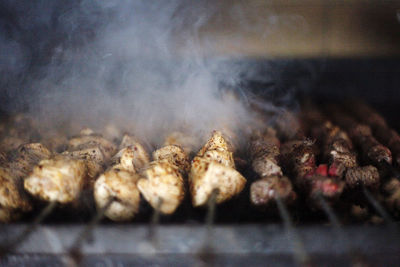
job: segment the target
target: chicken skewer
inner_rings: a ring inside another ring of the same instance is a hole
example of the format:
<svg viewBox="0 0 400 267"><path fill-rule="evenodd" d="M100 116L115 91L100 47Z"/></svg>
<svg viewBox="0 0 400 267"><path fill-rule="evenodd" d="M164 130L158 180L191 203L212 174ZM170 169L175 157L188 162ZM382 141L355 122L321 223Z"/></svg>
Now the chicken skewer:
<svg viewBox="0 0 400 267"><path fill-rule="evenodd" d="M51 152L40 143L32 143L30 144L22 145L15 151L14 151L10 162L4 163L3 167L0 168L0 178L1 182L0 193L0 203L1 207L0 212L0 221L5 222L11 221L19 217L23 213L32 210L32 205L29 199L23 190L23 186L24 180L33 168L40 160L45 159L51 156Z"/></svg>
<svg viewBox="0 0 400 267"><path fill-rule="evenodd" d="M50 157L51 153L49 150L39 143L33 143L20 146L14 154L14 159L8 164L8 168L0 168L0 177L2 186L0 193L1 208L0 217L1 221L6 222L13 220L21 215L21 213L29 211L32 209L32 204L23 191L23 183L26 176L31 170L34 165L40 160ZM11 240L6 240L3 245L0 246L0 254L2 255L13 250L17 246L36 229L40 222L48 216L56 206L56 202L52 202L47 205L28 227L26 227L22 233Z"/></svg>
<svg viewBox="0 0 400 267"><path fill-rule="evenodd" d="M220 131L214 131L212 136L193 159L189 176L189 184L192 200L192 204L196 207L206 205L214 189L218 189L219 192L216 198L216 204L224 202L230 199L234 196L238 194L243 190L246 180L239 172L235 170L235 165L232 153L229 149L229 144Z"/></svg>
<svg viewBox="0 0 400 267"><path fill-rule="evenodd" d="M107 171L102 174L96 181L94 185L94 197L96 204L98 210L103 210L107 205L109 206L104 212L105 216L114 221L125 221L130 220L139 212L140 197L140 193L136 183L140 178L139 172L149 163L149 157L143 146L131 136L125 135L122 140L120 147L125 146L112 159L112 164ZM108 204L111 199L112 203Z"/></svg>
<svg viewBox="0 0 400 267"><path fill-rule="evenodd" d="M153 152L153 160L149 165L142 173L143 178L138 181L137 185L142 195L146 200L155 210L155 212L160 212L164 214L173 214L183 200L185 192L184 187L184 176L187 172L190 166L188 154L179 146L174 144L166 145Z"/></svg>
<svg viewBox="0 0 400 267"><path fill-rule="evenodd" d="M29 176L24 182L24 186L25 190L35 197L44 201L51 202L57 202L61 204L77 203L82 194L81 193L85 188L89 188L89 190L93 190L93 180L97 174L103 167L104 161L108 160L108 156L112 154L116 146L100 136L95 134L89 129L84 129L79 137L74 137L69 140L68 150L61 154L45 160L40 161Z"/></svg>

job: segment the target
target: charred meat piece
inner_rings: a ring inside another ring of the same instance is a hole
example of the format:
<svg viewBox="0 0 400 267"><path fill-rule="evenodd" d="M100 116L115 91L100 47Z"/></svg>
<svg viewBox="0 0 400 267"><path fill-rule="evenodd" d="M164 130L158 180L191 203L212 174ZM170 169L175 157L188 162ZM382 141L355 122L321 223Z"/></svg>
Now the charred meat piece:
<svg viewBox="0 0 400 267"><path fill-rule="evenodd" d="M327 110L332 118L337 123L346 130L353 141L357 146L360 150L364 162L368 164L372 164L379 167L382 163L392 164L392 157L391 153L389 149L378 142L373 135L371 129L368 125L362 124L358 122L338 107L331 105L327 106Z"/></svg>
<svg viewBox="0 0 400 267"><path fill-rule="evenodd" d="M184 173L188 172L190 169L190 164L189 157L185 151L180 147L176 145L167 145L153 152L153 158L156 162L157 161L165 160L174 165L178 167L178 169Z"/></svg>
<svg viewBox="0 0 400 267"><path fill-rule="evenodd" d="M400 165L400 137L398 133L394 130L390 128L385 119L376 111L365 103L358 101L352 101L350 106L350 104L346 105L351 111L359 120L368 125L372 128L374 134L380 142L389 147L392 153L397 165Z"/></svg>
<svg viewBox="0 0 400 267"><path fill-rule="evenodd" d="M381 144L373 137L372 132L369 126L365 125L358 125L352 129L351 134L355 138L353 139L357 139L362 152L362 155L366 155L370 162L378 165L383 162L390 164L392 163L392 158L390 150L386 147Z"/></svg>
<svg viewBox="0 0 400 267"><path fill-rule="evenodd" d="M140 193L137 187L137 181L139 180L140 176L129 171L112 168L100 176L96 181L94 185L94 196L97 207L100 209L106 206L111 200L112 202L105 212L105 216L114 221L125 221L130 220L139 212L140 197Z"/></svg>
<svg viewBox="0 0 400 267"><path fill-rule="evenodd" d="M288 178L284 176L280 177L281 176L268 176L270 177L265 177L258 180L252 183L250 189L250 199L253 204L259 206L267 206L273 202L277 196L287 203L292 203L296 198L296 193L293 191L292 184Z"/></svg>
<svg viewBox="0 0 400 267"><path fill-rule="evenodd" d="M269 141L257 139L252 141L250 145L250 155L252 159L252 167L255 172L261 177L271 176L276 175L281 176L282 172L280 166L278 165L279 147L273 143L267 142Z"/></svg>
<svg viewBox="0 0 400 267"><path fill-rule="evenodd" d="M296 178L300 179L304 177L313 173L316 167L315 160L315 151L314 142L305 138L304 140L295 140L289 141L285 143L281 146L281 151L280 160L286 168L290 170Z"/></svg>
<svg viewBox="0 0 400 267"><path fill-rule="evenodd" d="M357 166L357 162L356 155L353 151L353 145L347 133L326 119L324 115L314 106L309 105L305 107L304 106L301 118L303 127L307 127L311 136L317 140L317 146L321 149L323 161L328 162L330 166L329 171L329 175L332 176L342 177L346 169Z"/></svg>
<svg viewBox="0 0 400 267"><path fill-rule="evenodd" d="M56 201L60 203L68 203L77 199L85 182L86 170L85 164L82 160L78 160L63 156L57 156L53 158L42 160L38 165L34 167L33 172L24 180L24 188L32 195L40 199L47 201Z"/></svg>
<svg viewBox="0 0 400 267"><path fill-rule="evenodd" d="M384 191L387 195L385 199L386 206L390 209L389 210L396 214L398 216L400 213L400 182L397 178L393 178L384 184L383 189Z"/></svg>
<svg viewBox="0 0 400 267"><path fill-rule="evenodd" d="M368 186L368 187L377 188L379 185L380 180L379 173L376 167L369 165L368 166L358 167L356 167L348 169L345 175L345 180L347 185L351 188L357 187L361 185Z"/></svg>
<svg viewBox="0 0 400 267"><path fill-rule="evenodd" d="M200 150L195 158L193 159L189 176L189 185L192 198L192 202L194 206L201 206L206 204L214 189L218 189L219 191L215 202L218 204L228 200L242 191L246 182L246 180L239 172L234 169L234 165L231 147L221 132L217 131L214 131L211 137Z"/></svg>
<svg viewBox="0 0 400 267"><path fill-rule="evenodd" d="M184 197L184 184L183 179L178 167L167 160L163 160L151 162L149 166L143 173L144 177L138 181L137 185L141 193L154 209L158 208L159 203L161 202L160 211L165 214L172 214L180 204Z"/></svg>
<svg viewBox="0 0 400 267"><path fill-rule="evenodd" d="M30 211L32 209L32 205L24 191L23 192L22 180L14 177L12 174L12 170L5 168L0 168L0 222L9 222L17 218L24 212Z"/></svg>

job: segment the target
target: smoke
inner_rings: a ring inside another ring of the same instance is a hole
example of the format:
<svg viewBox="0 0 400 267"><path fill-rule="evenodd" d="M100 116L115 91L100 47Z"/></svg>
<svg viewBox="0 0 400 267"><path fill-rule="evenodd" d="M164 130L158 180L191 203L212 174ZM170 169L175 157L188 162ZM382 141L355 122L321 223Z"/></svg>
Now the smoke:
<svg viewBox="0 0 400 267"><path fill-rule="evenodd" d="M8 98L16 98L13 102L25 107L31 112L38 115L41 121L53 127L65 127L66 122L100 129L108 124L113 124L125 131L131 132L154 143L162 142L163 134L176 130L184 130L201 135L208 134L212 129L229 128L233 130L248 128L254 118L249 106L256 98L246 90L246 80L257 79L272 85L266 92L271 92L279 87L273 74L260 73L255 67L240 62L240 56L225 58L206 51L213 51L214 41L200 34L211 18L218 16L221 7L211 2L169 1L158 2L144 1L83 1L62 2L40 1L35 4L20 6L11 2L5 4L8 9L13 11L15 23L2 28L4 32L20 33L0 40L1 73L13 73L12 78L20 82L14 84L6 83ZM281 98L287 103L293 94L290 89L280 88ZM273 105L263 104L271 110L276 110Z"/></svg>

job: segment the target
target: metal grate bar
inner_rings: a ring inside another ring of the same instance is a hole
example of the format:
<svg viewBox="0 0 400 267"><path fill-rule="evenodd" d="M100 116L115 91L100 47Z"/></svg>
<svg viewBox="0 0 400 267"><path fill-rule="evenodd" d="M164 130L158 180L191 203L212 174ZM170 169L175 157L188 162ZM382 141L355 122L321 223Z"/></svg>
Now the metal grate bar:
<svg viewBox="0 0 400 267"><path fill-rule="evenodd" d="M293 225L292 220L289 213L287 208L279 196L275 197L281 218L283 219L284 225L288 238L293 241L293 249L295 260L302 266L312 266L310 258L305 249L304 245L299 236Z"/></svg>
<svg viewBox="0 0 400 267"><path fill-rule="evenodd" d="M5 243L0 246L0 256L3 256L13 250L27 238L28 238L31 233L36 230L36 229L41 222L48 217L55 208L57 206L57 202L53 201L54 202L49 202L47 205L33 221L33 222L26 227L23 232L14 239L13 240L5 241Z"/></svg>

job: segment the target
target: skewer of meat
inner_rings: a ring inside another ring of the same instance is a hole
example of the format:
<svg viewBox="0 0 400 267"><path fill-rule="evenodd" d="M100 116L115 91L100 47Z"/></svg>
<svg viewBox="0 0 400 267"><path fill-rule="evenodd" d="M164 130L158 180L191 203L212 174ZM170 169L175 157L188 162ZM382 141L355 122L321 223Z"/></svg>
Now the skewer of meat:
<svg viewBox="0 0 400 267"><path fill-rule="evenodd" d="M87 184L91 189L95 179L99 174L99 173L103 172L105 167L109 162L111 158L116 152L116 146L111 142L104 138L100 135L96 134L89 128L84 128L81 132L79 136L72 137L68 142L67 152L65 150L62 154L69 157L73 159L77 159L84 160L87 167L88 178L90 178Z"/></svg>
<svg viewBox="0 0 400 267"><path fill-rule="evenodd" d="M30 144L23 145L13 152L10 161L6 160L0 169L0 178L1 182L0 191L0 222L8 222L16 219L23 213L32 210L32 204L23 189L24 178L29 174L32 169L41 159L45 159L51 156L51 152L49 150L39 143L32 143Z"/></svg>
<svg viewBox="0 0 400 267"><path fill-rule="evenodd" d="M393 155L392 155L396 163L396 164L400 166L400 135L393 129L389 126L384 118L375 110L371 107L364 103L360 101L353 101L345 106L356 116L358 120L370 126L375 137L390 149Z"/></svg>
<svg viewBox="0 0 400 267"><path fill-rule="evenodd" d="M140 198L140 193L137 186L137 183L140 178L139 171L149 163L149 157L146 151L140 143L134 138L128 135L124 135L121 145L128 145L121 149L112 159L112 164L109 169L100 176L96 181L94 185L94 197L98 211L107 208L104 212L105 216L114 221L125 221L133 219L139 210Z"/></svg>
<svg viewBox="0 0 400 267"><path fill-rule="evenodd" d="M330 165L328 172L330 176L343 177L346 170L357 166L357 161L356 154L353 150L353 145L347 133L335 125L330 121L315 107L308 105L302 110L301 119L303 125L308 131L308 135L314 138L317 142L318 147L321 148L322 160Z"/></svg>
<svg viewBox="0 0 400 267"><path fill-rule="evenodd" d="M105 163L115 150L115 145L100 136L95 134L89 129L84 129L79 136L71 138L68 145L69 150L53 157L42 161L36 166L24 183L25 190L35 197L45 201L65 204L75 202L79 198L81 191L85 188L93 189L94 179L103 168Z"/></svg>
<svg viewBox="0 0 400 267"><path fill-rule="evenodd" d="M216 205L230 199L234 196L238 194L243 190L246 180L239 172L235 170L235 164L233 158L233 154L230 148L231 146L221 132L217 131L214 131L211 137L194 158L192 161L189 177L189 186L191 194L193 207L206 205L213 192L217 192Z"/></svg>
<svg viewBox="0 0 400 267"><path fill-rule="evenodd" d="M292 184L288 178L282 174L282 170L278 164L279 148L280 143L276 136L275 132L272 128L268 128L262 133L255 134L250 144L249 150L252 161L252 167L254 171L260 177L250 185L250 197L251 203L257 206L267 206L272 202L274 202L277 196L287 203L293 202L296 197L296 194L293 190Z"/></svg>
<svg viewBox="0 0 400 267"><path fill-rule="evenodd" d="M143 178L138 181L137 185L142 195L155 210L165 214L173 214L183 200L185 193L183 176L185 176L190 166L189 157L183 148L175 144L166 145L153 152L153 160L149 165L142 173ZM179 143L176 139L173 143Z"/></svg>
<svg viewBox="0 0 400 267"><path fill-rule="evenodd" d="M329 200L334 200L338 198L343 191L344 185L343 181L333 177L329 177L317 170L316 163L314 141L306 139L292 140L285 143L281 146L281 162L293 175L296 186L304 192L308 198L313 199L320 195Z"/></svg>
<svg viewBox="0 0 400 267"><path fill-rule="evenodd" d="M355 188L361 185L373 188L377 188L379 184L379 175L378 171L375 167L370 165L364 166L359 166L357 159L357 154L353 146L352 142L347 133L327 119L316 107L308 105L304 109L302 113L302 122L307 125L311 135L315 138L320 141L320 145L322 152L322 158L329 164L328 175L334 177L343 178L348 188Z"/></svg>
<svg viewBox="0 0 400 267"><path fill-rule="evenodd" d="M386 195L385 202L386 205L393 214L398 217L400 214L400 181L396 178L392 178L387 181L383 186L383 190Z"/></svg>
<svg viewBox="0 0 400 267"><path fill-rule="evenodd" d="M386 147L377 141L373 135L371 129L368 125L360 123L336 106L328 105L326 109L333 121L343 128L348 133L350 137L357 146L359 148L363 163L370 164L378 167L386 164L391 165L392 163L392 156L390 150Z"/></svg>

